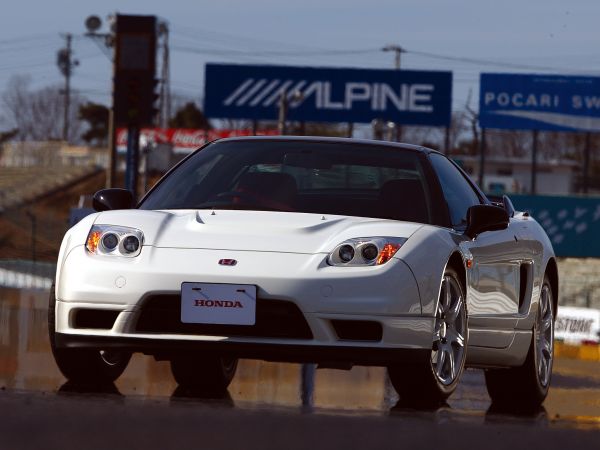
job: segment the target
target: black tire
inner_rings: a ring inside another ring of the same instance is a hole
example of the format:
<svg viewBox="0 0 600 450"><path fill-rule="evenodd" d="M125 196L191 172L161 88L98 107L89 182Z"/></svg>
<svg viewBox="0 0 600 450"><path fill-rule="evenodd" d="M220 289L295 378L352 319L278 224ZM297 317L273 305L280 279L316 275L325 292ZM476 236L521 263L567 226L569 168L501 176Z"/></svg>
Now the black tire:
<svg viewBox="0 0 600 450"><path fill-rule="evenodd" d="M54 283L50 290L48 312L48 323L49 337L52 353L59 369L64 376L73 383L81 385L99 385L112 383L123 373L127 366L131 357L131 352L104 352L100 350L90 349L57 348L55 344L55 309L56 303Z"/></svg>
<svg viewBox="0 0 600 450"><path fill-rule="evenodd" d="M546 364L548 372L545 376L540 375L540 350L538 346L539 341L536 337L544 320L550 319L549 339L552 343L553 329L555 316L554 312L553 293L549 279L545 277L542 286L535 323L532 332L532 339L526 359L522 366L504 369L489 369L485 371L486 386L493 404L504 409L510 408L516 412L535 410L540 407L547 395L550 386L553 360L553 344L545 353L550 360ZM547 304L550 310L543 310L543 303ZM545 301L542 295L551 295Z"/></svg>
<svg viewBox="0 0 600 450"><path fill-rule="evenodd" d="M234 358L227 358L216 355L194 354L182 354L171 357L171 369L173 376L180 387L191 392L199 393L207 395L221 395L226 391L236 372L237 368L238 360Z"/></svg>
<svg viewBox="0 0 600 450"><path fill-rule="evenodd" d="M400 397L400 400L404 406L423 407L429 408L444 405L448 397L455 391L464 368L468 343L468 317L465 291L458 274L452 267L446 267L440 295L440 303L445 292L444 284L451 280L452 289L461 300L462 304L460 311L461 328L463 329L462 340L462 351L456 356L459 361L458 367L454 366L454 375L451 382L443 382L436 372L434 365L434 359L439 362L437 355L439 349L434 339L431 357L427 363L416 365L400 365L388 367L388 373L391 382ZM436 323L444 318L444 313L439 309L441 305L436 311ZM442 344L446 345L446 328L444 328L444 340ZM443 368L445 360L441 363ZM437 332L439 337L439 328ZM454 346L451 341L450 345ZM441 313L442 317L438 317Z"/></svg>

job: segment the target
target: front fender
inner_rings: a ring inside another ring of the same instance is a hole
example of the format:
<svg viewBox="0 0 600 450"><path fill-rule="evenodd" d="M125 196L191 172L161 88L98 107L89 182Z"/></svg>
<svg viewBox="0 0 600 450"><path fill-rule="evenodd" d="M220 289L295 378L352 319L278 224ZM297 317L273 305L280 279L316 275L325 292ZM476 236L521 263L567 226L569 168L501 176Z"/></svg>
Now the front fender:
<svg viewBox="0 0 600 450"><path fill-rule="evenodd" d="M463 251L459 245L464 239L462 236L444 228L431 226L424 226L412 235L399 251L396 256L404 261L410 268L416 280L420 296L423 315L432 316L434 315L439 296L439 292L445 268L452 254L457 251L463 255Z"/></svg>

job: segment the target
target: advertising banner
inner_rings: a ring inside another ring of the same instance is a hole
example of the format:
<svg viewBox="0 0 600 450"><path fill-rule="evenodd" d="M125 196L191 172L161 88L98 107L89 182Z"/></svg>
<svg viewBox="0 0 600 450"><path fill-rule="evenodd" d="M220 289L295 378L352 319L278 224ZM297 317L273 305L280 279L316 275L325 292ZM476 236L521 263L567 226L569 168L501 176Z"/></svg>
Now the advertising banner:
<svg viewBox="0 0 600 450"><path fill-rule="evenodd" d="M509 196L517 210L529 212L540 224L544 228L550 239L557 256L586 257L600 257L600 210L600 197L556 196L511 195Z"/></svg>
<svg viewBox="0 0 600 450"><path fill-rule="evenodd" d="M483 128L562 131L600 131L600 77L588 77L572 76L482 73L480 77L480 106L479 125Z"/></svg>
<svg viewBox="0 0 600 450"><path fill-rule="evenodd" d="M559 306L555 326L555 338L572 344L591 343L600 343L600 310L588 308L576 307Z"/></svg>
<svg viewBox="0 0 600 450"><path fill-rule="evenodd" d="M205 97L204 112L208 117L226 119L277 120L281 95L284 91L289 99L288 120L299 121L368 123L375 119L390 121L406 125L446 126L450 124L452 76L451 72L439 71L387 70L300 67L284 66L207 64L205 78Z"/></svg>
<svg viewBox="0 0 600 450"><path fill-rule="evenodd" d="M150 128L142 128L140 138L142 146L150 144L172 144L174 153L188 153L214 140L228 137L253 135L252 130L241 130L219 129L211 130L189 129L172 129ZM118 152L125 152L127 145L127 128L118 128L116 138ZM278 135L277 130L260 130L256 135Z"/></svg>

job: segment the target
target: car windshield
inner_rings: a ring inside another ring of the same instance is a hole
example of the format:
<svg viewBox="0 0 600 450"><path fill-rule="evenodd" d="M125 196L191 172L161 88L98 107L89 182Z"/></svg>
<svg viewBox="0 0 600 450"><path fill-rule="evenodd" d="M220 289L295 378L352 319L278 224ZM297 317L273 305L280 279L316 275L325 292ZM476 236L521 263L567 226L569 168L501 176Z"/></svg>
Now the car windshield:
<svg viewBox="0 0 600 450"><path fill-rule="evenodd" d="M419 152L408 149L363 144L310 141L260 140L239 140L213 143L191 157L169 174L143 201L139 208L148 210L197 209L236 209L284 211L379 218L431 223L431 200Z"/></svg>

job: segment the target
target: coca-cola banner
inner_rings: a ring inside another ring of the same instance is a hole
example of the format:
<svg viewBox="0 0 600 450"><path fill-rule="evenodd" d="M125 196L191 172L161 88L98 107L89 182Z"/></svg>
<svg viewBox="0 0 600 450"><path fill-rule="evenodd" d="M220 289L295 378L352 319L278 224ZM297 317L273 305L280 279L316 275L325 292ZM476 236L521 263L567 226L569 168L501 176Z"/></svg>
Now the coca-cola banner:
<svg viewBox="0 0 600 450"><path fill-rule="evenodd" d="M145 128L141 130L140 139L140 145L143 146L155 144L169 144L173 146L173 151L177 153L188 153L209 142L221 138L253 135L252 130L244 129L240 130L220 129L209 130L195 129L177 129ZM116 138L117 150L120 152L125 152L127 147L127 128L118 128ZM279 133L275 130L260 130L256 135L276 135Z"/></svg>

